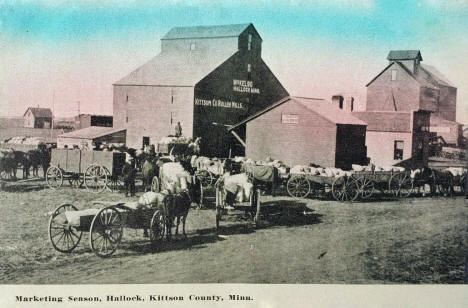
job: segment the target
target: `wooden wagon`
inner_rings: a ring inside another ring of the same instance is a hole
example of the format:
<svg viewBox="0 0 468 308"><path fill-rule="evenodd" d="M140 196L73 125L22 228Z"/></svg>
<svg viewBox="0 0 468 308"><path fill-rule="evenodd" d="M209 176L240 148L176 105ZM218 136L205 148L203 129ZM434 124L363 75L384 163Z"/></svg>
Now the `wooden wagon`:
<svg viewBox="0 0 468 308"><path fill-rule="evenodd" d="M123 232L123 228L142 229L149 229L149 238L152 244L156 244L163 239L165 231L165 219L160 210L153 208L138 208L135 203L112 202L96 201L93 204L102 206L99 208L94 208L80 211L77 207L71 204L64 204L60 206L52 212L49 222L49 238L54 248L58 251L64 253L70 253L79 245L83 232L89 232L89 243L92 250L95 254L101 257L107 257L113 254L121 243Z"/></svg>
<svg viewBox="0 0 468 308"><path fill-rule="evenodd" d="M371 198L377 190L386 194L390 194L395 197L409 197L413 190L414 181L411 177L410 172L406 171L354 171L352 176L357 183L359 190L359 194L360 198L365 199Z"/></svg>
<svg viewBox="0 0 468 308"><path fill-rule="evenodd" d="M230 205L233 209L238 209L243 210L246 212L250 212L253 216L255 225L258 226L260 221L261 202L260 200L261 190L256 186L254 186L253 192L247 202L237 203ZM219 185L215 184L216 197L215 201L215 205L216 215L215 213L216 230L218 233L220 225L220 221L222 221L223 217L227 212L229 208L226 203L226 198L223 188Z"/></svg>
<svg viewBox="0 0 468 308"><path fill-rule="evenodd" d="M121 174L122 168L125 163L125 153L117 152L93 151L85 151L77 149L53 149L51 153L51 164L46 173L46 182L51 189L57 189L62 186L64 179L68 180L71 186L76 187L80 187L84 184L86 188L96 193L101 192L108 186L111 188L120 185L119 177Z"/></svg>
<svg viewBox="0 0 468 308"><path fill-rule="evenodd" d="M335 176L325 176L309 174L291 174L286 186L288 192L291 197L302 198L309 196L317 197L331 194L336 201L354 201L359 195L359 188L356 181L352 177L346 176L337 177Z"/></svg>

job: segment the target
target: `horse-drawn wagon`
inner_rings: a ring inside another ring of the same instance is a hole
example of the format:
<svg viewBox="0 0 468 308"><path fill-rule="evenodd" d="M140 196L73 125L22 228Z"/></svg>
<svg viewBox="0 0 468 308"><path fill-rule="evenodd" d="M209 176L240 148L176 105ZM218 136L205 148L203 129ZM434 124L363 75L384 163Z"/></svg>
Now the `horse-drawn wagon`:
<svg viewBox="0 0 468 308"><path fill-rule="evenodd" d="M414 179L409 171L396 167L396 168L389 170L356 171L353 171L352 175L358 186L360 199L369 199L378 191L385 194L389 194L395 197L409 197L413 190L413 183Z"/></svg>
<svg viewBox="0 0 468 308"><path fill-rule="evenodd" d="M149 238L152 244L154 244L163 239L165 232L165 218L161 210L153 207L142 207L136 202L127 203L121 202L113 202L95 201L93 204L102 208L96 208L80 210L75 206L71 204L65 204L61 205L51 213L49 224L49 238L54 248L58 251L64 253L70 253L79 245L83 232L89 232L89 243L92 250L95 254L101 257L107 257L113 254L116 250L121 242L123 234L123 228L141 229L145 229L149 230Z"/></svg>
<svg viewBox="0 0 468 308"><path fill-rule="evenodd" d="M251 177L245 173L233 175L224 175L217 180L214 186L216 191L215 200L215 208L216 230L219 232L220 222L223 218L223 215L227 213L228 210L240 209L250 213L254 218L254 223L258 226L260 218L261 204L260 198L261 192L260 188L253 182Z"/></svg>
<svg viewBox="0 0 468 308"><path fill-rule="evenodd" d="M110 186L119 182L118 178L121 174L122 168L125 163L125 153L117 152L93 151L86 151L75 149L53 149L51 155L51 166L47 169L46 178L46 182L51 189L57 189L62 186L64 179L68 180L71 186L75 187L79 187L84 184L86 188L96 193L101 192L109 185Z"/></svg>
<svg viewBox="0 0 468 308"><path fill-rule="evenodd" d="M356 182L351 176L345 175L341 176L331 175L321 175L302 173L292 173L288 181L286 187L288 192L291 197L304 198L311 195L317 197L332 193L331 194L336 201L354 201L359 195L359 187Z"/></svg>

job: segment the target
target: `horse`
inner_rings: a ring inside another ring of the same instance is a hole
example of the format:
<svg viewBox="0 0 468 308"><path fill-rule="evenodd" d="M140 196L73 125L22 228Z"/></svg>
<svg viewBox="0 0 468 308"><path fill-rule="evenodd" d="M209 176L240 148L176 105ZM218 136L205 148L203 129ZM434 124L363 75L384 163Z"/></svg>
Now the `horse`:
<svg viewBox="0 0 468 308"><path fill-rule="evenodd" d="M189 153L189 155L200 155L200 151L201 137L197 137L195 140L195 141L189 143L188 147Z"/></svg>
<svg viewBox="0 0 468 308"><path fill-rule="evenodd" d="M145 192L151 187L152 181L154 177L155 176L159 176L159 166L156 160L155 159L148 156L143 164L142 168L143 184L143 188Z"/></svg>
<svg viewBox="0 0 468 308"><path fill-rule="evenodd" d="M15 158L15 154L13 149L6 149L0 151L0 171L2 175L2 177L16 178L16 170L17 164Z"/></svg>
<svg viewBox="0 0 468 308"><path fill-rule="evenodd" d="M420 191L426 184L429 185L430 193L432 196L436 195L438 189L440 193L452 196L453 192L453 176L450 172L443 170L439 170L427 167L419 168L420 172L412 171L414 180L414 186Z"/></svg>

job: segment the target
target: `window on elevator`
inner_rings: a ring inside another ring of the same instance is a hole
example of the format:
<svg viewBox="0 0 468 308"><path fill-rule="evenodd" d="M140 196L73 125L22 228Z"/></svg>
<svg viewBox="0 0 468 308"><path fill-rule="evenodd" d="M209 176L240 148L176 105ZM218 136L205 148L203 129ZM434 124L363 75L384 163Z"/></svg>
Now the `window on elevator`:
<svg viewBox="0 0 468 308"><path fill-rule="evenodd" d="M391 79L392 81L396 81L397 79L397 71L398 70L394 69L391 71Z"/></svg>
<svg viewBox="0 0 468 308"><path fill-rule="evenodd" d="M250 52L252 45L252 34L248 34L248 49Z"/></svg>
<svg viewBox="0 0 468 308"><path fill-rule="evenodd" d="M196 44L194 43L190 43L190 51L194 51L196 48Z"/></svg>

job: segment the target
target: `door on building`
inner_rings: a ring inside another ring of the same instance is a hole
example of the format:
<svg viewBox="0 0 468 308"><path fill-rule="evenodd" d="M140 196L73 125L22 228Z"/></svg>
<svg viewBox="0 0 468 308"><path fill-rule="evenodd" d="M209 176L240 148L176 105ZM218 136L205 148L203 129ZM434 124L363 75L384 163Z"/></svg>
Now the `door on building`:
<svg viewBox="0 0 468 308"><path fill-rule="evenodd" d="M146 136L144 136L142 141L142 145L143 149L147 144L149 147L150 143L150 138Z"/></svg>

